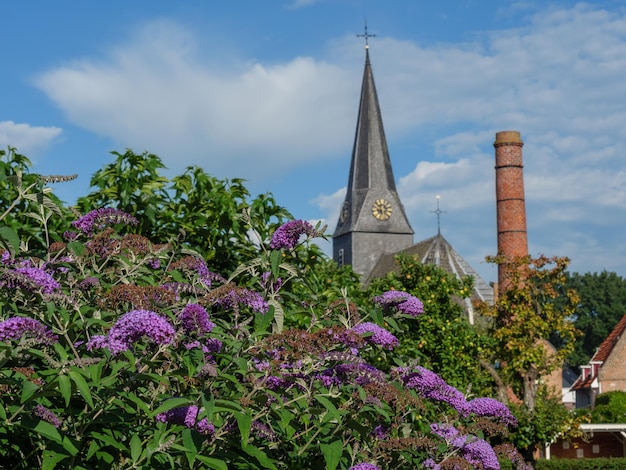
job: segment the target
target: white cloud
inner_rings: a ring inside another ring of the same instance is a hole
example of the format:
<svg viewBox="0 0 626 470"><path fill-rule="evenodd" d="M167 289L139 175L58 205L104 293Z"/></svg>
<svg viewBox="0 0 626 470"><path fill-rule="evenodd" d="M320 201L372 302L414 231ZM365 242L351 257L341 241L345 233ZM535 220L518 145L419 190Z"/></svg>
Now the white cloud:
<svg viewBox="0 0 626 470"><path fill-rule="evenodd" d="M0 121L0 148L15 147L20 154L31 155L35 155L53 143L62 133L62 129L55 127L48 127L34 126L24 123L16 123L12 121Z"/></svg>
<svg viewBox="0 0 626 470"><path fill-rule="evenodd" d="M226 168L236 166L244 177L289 169L303 162L328 154L339 146L353 127L353 108L349 98L357 93L340 67L301 56L283 64L265 65L257 62L206 66L196 54L193 38L174 23L159 22L148 25L134 41L114 48L103 61L82 60L42 73L37 80L38 86L78 125L110 138L118 144L138 150L148 149L160 155L170 167L180 167L187 164L201 164L211 173L221 173Z"/></svg>

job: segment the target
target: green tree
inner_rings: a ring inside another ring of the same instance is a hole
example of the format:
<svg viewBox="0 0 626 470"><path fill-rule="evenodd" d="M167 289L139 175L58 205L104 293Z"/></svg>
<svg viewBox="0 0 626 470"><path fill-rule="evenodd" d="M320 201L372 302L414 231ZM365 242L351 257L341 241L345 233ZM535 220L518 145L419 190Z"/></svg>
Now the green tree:
<svg viewBox="0 0 626 470"><path fill-rule="evenodd" d="M263 194L252 199L242 179L222 180L209 175L198 167L188 167L183 174L169 179L159 173L166 167L158 156L147 152L139 155L128 149L125 153L112 152L116 160L94 174L91 180L92 193L78 199L78 207L83 213L102 207L111 207L122 210L138 218L139 224L130 230L145 236L158 243L165 243L178 239L188 247L201 253L220 272L232 272L239 264L256 256L258 244L267 240L270 233L286 219L292 218L286 209L278 205L271 194ZM254 239L248 230L250 224L256 226L262 240ZM242 220L243 212L247 211L249 220Z"/></svg>
<svg viewBox="0 0 626 470"><path fill-rule="evenodd" d="M572 320L578 301L576 291L565 287L568 258L541 256L535 259L528 256L511 259L502 256L486 258L490 262L504 264L504 277L498 297L493 305L480 304L478 309L481 314L493 319L488 333L495 341L493 349L481 359L481 363L491 374L498 386L498 398L508 405L511 393L517 408L516 417L529 426L521 426L516 433L518 445L524 449L523 455L528 459L532 459L536 446L546 444L566 429L574 425L569 412L548 393L542 385L542 379L563 366L566 358L572 352L575 340L579 333ZM560 339L560 347L554 347L547 339L555 337Z"/></svg>
<svg viewBox="0 0 626 470"><path fill-rule="evenodd" d="M626 302L626 280L613 272L603 271L599 273L587 273L583 274L573 273L568 276L565 287L576 290L580 299L574 314L574 324L583 334L575 343L573 352L568 356L569 365L578 366L588 363L599 346L610 333L624 315Z"/></svg>
<svg viewBox="0 0 626 470"><path fill-rule="evenodd" d="M622 391L610 391L612 392L602 393L596 397L594 409L591 414L591 421L594 423L622 423L626 421L626 392Z"/></svg>

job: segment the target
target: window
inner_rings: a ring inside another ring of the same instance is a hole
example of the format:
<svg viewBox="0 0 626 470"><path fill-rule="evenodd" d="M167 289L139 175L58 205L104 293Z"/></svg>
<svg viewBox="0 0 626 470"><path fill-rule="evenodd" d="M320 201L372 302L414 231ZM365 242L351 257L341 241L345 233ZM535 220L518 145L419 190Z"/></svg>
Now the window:
<svg viewBox="0 0 626 470"><path fill-rule="evenodd" d="M592 453L597 454L601 453L600 452L600 446L598 444L594 444L593 446L592 444Z"/></svg>
<svg viewBox="0 0 626 470"><path fill-rule="evenodd" d="M570 447L570 442L568 441L563 441L562 445L563 449L569 449Z"/></svg>
<svg viewBox="0 0 626 470"><path fill-rule="evenodd" d="M338 263L340 267L343 267L344 265L344 250L343 248L338 250Z"/></svg>
<svg viewBox="0 0 626 470"><path fill-rule="evenodd" d="M576 457L579 458L583 458L584 456L584 450L580 448L579 447L576 451Z"/></svg>

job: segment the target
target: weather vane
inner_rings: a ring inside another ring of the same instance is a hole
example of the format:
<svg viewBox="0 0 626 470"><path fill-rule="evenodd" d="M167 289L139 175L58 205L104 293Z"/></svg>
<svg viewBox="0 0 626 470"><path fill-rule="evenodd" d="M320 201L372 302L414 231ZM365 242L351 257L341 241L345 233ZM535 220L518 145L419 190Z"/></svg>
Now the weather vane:
<svg viewBox="0 0 626 470"><path fill-rule="evenodd" d="M445 211L440 210L439 203L440 199L440 195L436 195L437 207L437 209L429 212L434 213L437 215L438 235L440 235L440 218L441 214L447 212Z"/></svg>
<svg viewBox="0 0 626 470"><path fill-rule="evenodd" d="M364 34L358 34L355 36L365 38L365 48L368 49L369 47L368 43L368 39L371 37L376 37L376 34L368 34L367 20L365 18Z"/></svg>

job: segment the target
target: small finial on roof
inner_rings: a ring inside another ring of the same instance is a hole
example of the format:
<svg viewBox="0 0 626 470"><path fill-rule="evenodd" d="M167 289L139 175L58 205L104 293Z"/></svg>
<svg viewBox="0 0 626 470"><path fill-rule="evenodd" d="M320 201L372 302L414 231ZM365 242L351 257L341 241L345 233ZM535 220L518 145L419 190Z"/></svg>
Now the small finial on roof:
<svg viewBox="0 0 626 470"><path fill-rule="evenodd" d="M436 195L437 206L436 210L432 211L429 212L434 213L437 215L438 235L440 235L440 218L441 214L447 212L445 211L440 210L439 204L441 195Z"/></svg>
<svg viewBox="0 0 626 470"><path fill-rule="evenodd" d="M365 34L358 34L355 36L359 37L363 37L365 40L365 49L367 49L369 48L368 39L371 37L376 37L376 34L369 34L368 32L367 21L365 18L364 33Z"/></svg>

